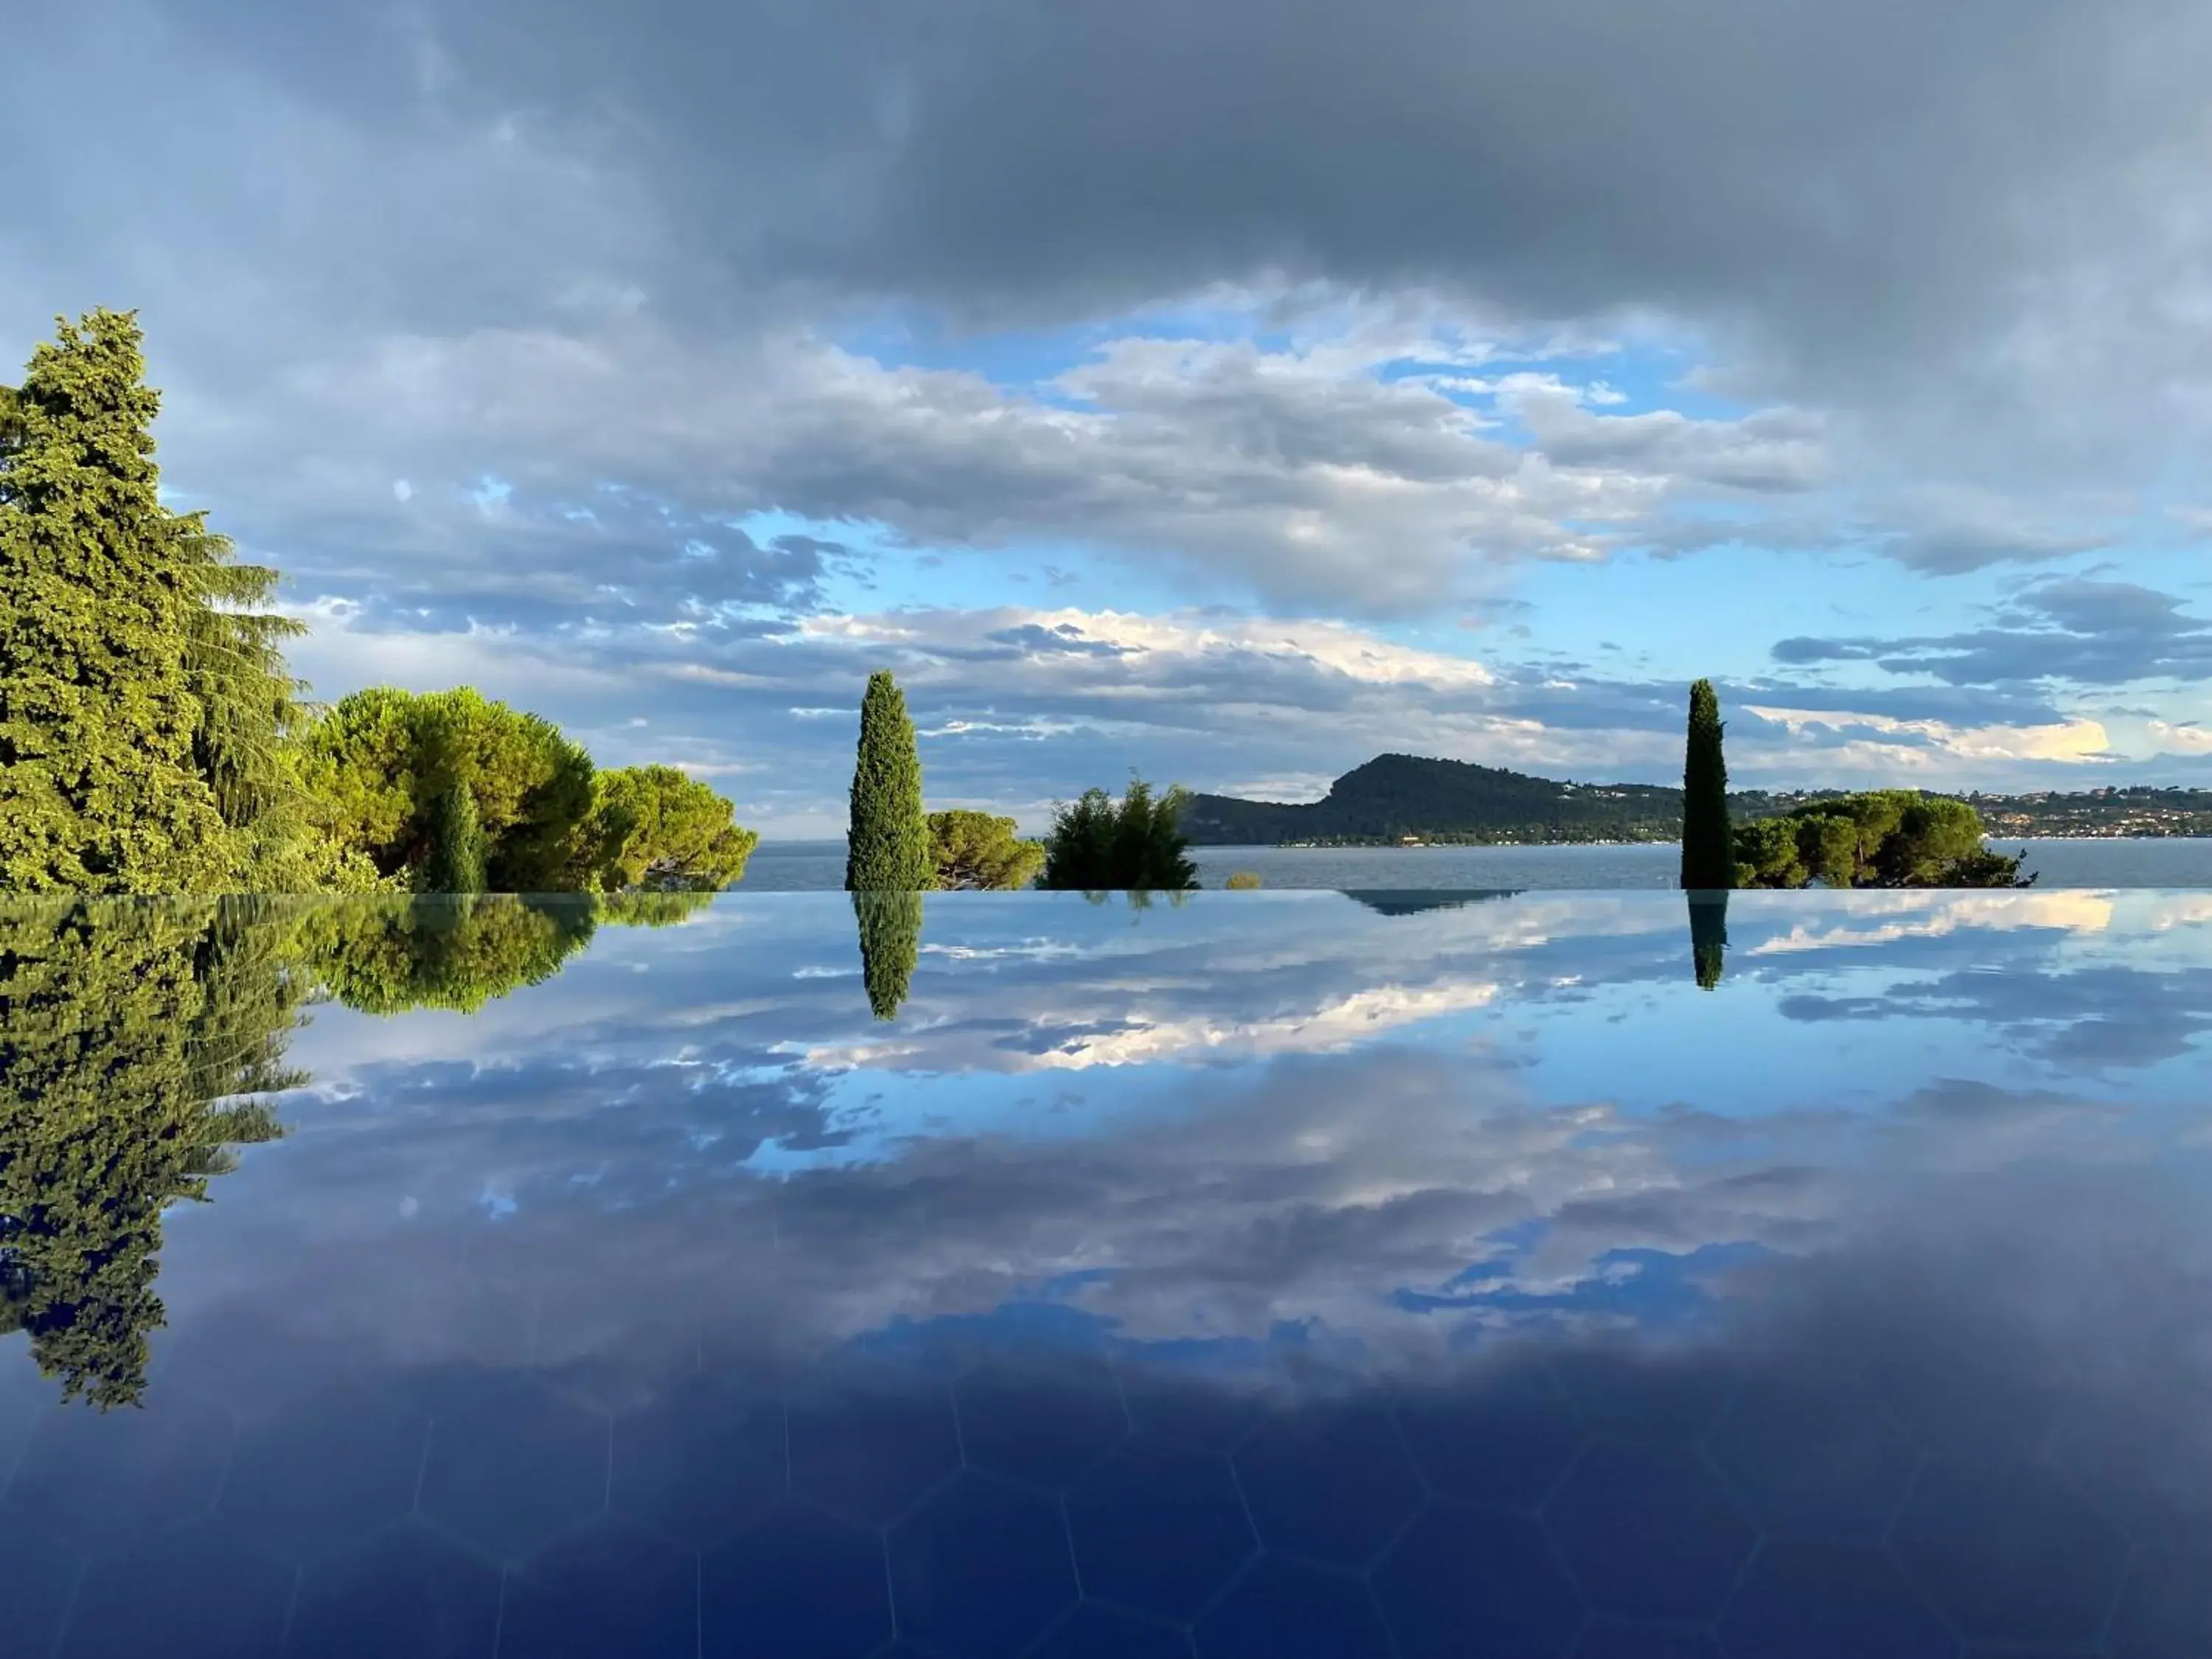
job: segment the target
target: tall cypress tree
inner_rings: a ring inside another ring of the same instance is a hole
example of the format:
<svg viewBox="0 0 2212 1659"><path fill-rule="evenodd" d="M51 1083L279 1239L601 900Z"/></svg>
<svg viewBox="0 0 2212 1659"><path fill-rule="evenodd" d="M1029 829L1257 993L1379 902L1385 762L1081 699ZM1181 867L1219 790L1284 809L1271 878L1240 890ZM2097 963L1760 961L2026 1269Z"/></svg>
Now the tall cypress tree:
<svg viewBox="0 0 2212 1659"><path fill-rule="evenodd" d="M1710 680L1699 679L1690 690L1684 782L1684 818L1680 886L1687 890L1723 890L1734 886L1735 861L1726 796L1727 777L1723 749L1723 730L1717 695Z"/></svg>
<svg viewBox="0 0 2212 1659"><path fill-rule="evenodd" d="M862 706L855 771L851 788L846 889L851 891L919 891L929 886L933 867L915 734L901 692L888 671L871 675Z"/></svg>
<svg viewBox="0 0 2212 1659"><path fill-rule="evenodd" d="M133 315L98 310L37 349L13 404L12 429L0 459L0 886L138 892L207 890L234 879L235 852L215 792L195 753L204 716L191 658L208 550L194 546L159 500L150 427L160 398L144 384L139 331Z"/></svg>

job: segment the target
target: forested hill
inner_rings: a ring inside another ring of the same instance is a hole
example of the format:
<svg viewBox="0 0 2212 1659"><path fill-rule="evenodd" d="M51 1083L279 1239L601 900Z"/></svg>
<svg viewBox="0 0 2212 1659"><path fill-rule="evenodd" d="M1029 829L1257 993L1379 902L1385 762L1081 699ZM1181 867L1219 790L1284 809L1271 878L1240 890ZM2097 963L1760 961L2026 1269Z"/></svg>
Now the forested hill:
<svg viewBox="0 0 2212 1659"><path fill-rule="evenodd" d="M1681 791L1667 786L1565 782L1466 763L1389 753L1340 776L1322 802L1290 805L1201 793L1193 797L1182 825L1195 844L1395 843L1406 840L1466 843L1672 841L1680 834ZM1993 833L2003 836L2212 836L2212 791L2136 787L2086 792L1967 795ZM1738 822L1788 810L1829 792L1742 791L1729 795L1731 814Z"/></svg>
<svg viewBox="0 0 2212 1659"><path fill-rule="evenodd" d="M1565 782L1466 763L1386 753L1337 778L1324 800L1291 805L1209 794L1194 795L1183 817L1185 830L1197 844L1267 844L1296 842L1395 842L1403 839L1481 842L1672 840L1680 834L1682 796L1677 787Z"/></svg>

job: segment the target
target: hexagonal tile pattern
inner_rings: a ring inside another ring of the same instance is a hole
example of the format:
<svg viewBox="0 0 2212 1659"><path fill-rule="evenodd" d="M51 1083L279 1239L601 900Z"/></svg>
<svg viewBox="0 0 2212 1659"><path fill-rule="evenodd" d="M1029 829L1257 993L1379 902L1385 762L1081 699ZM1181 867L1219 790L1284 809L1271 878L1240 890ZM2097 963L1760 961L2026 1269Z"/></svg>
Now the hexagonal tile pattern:
<svg viewBox="0 0 2212 1659"><path fill-rule="evenodd" d="M0 1656L49 1654L85 1561L80 1554L17 1516L0 1516Z"/></svg>
<svg viewBox="0 0 2212 1659"><path fill-rule="evenodd" d="M1877 1540L1899 1503L1921 1455L1852 1382L1838 1377L1762 1376L1748 1381L1730 1405L1709 1443L1712 1459L1759 1524L1778 1533Z"/></svg>
<svg viewBox="0 0 2212 1659"><path fill-rule="evenodd" d="M408 1514L413 1506L426 1445L428 1422L368 1395L343 1389L318 1396L279 1418L244 1425L216 1510L218 1517L282 1559L300 1562L338 1549Z"/></svg>
<svg viewBox="0 0 2212 1659"><path fill-rule="evenodd" d="M1645 1625L1600 1618L1590 1620L1571 1650L1570 1659L1723 1659L1722 1651L1711 1637L1702 1631Z"/></svg>
<svg viewBox="0 0 2212 1659"><path fill-rule="evenodd" d="M897 1518L961 1467L959 1439L949 1389L933 1386L906 1388L869 1386L793 1400L788 1408L792 1494L864 1523L881 1526Z"/></svg>
<svg viewBox="0 0 2212 1659"><path fill-rule="evenodd" d="M2060 1413L2051 1438L2051 1461L2099 1510L2115 1521L2137 1542L2166 1545L2212 1545L2212 1425L2198 1419L2176 1425L2168 1413L2149 1413L2090 1402Z"/></svg>
<svg viewBox="0 0 2212 1659"><path fill-rule="evenodd" d="M1118 1372L1122 1398L1133 1430L1200 1451L1229 1452L1251 1431L1261 1417L1261 1405L1251 1393L1229 1383L1143 1365L1124 1365Z"/></svg>
<svg viewBox="0 0 2212 1659"><path fill-rule="evenodd" d="M1077 1584L1058 1504L1045 1496L971 1469L888 1534L886 1540L896 1621L902 1634L969 1659L1012 1659L1055 1623L1077 1601Z"/></svg>
<svg viewBox="0 0 2212 1659"><path fill-rule="evenodd" d="M1190 1638L1184 1631L1087 1601L1076 1608L1031 1651L1030 1659L1193 1659Z"/></svg>
<svg viewBox="0 0 2212 1659"><path fill-rule="evenodd" d="M610 1508L693 1548L705 1548L724 1540L764 1511L787 1491L787 1435L781 1405L706 1378L686 1378L645 1407L615 1419Z"/></svg>
<svg viewBox="0 0 2212 1659"><path fill-rule="evenodd" d="M729 1543L708 1553L700 1561L703 1651L715 1655L751 1652L805 1654L811 1659L863 1659L889 1640L893 1632L883 1540L878 1534L801 1504L786 1502Z"/></svg>
<svg viewBox="0 0 2212 1659"><path fill-rule="evenodd" d="M1226 1461L1140 1436L1127 1442L1067 1494L1066 1512L1085 1592L1171 1620L1194 1617L1255 1551L1258 1546Z"/></svg>
<svg viewBox="0 0 2212 1659"><path fill-rule="evenodd" d="M611 1433L610 1419L522 1380L495 1374L465 1389L448 1391L430 1431L420 1490L419 1514L497 1559L519 1559L605 1509Z"/></svg>
<svg viewBox="0 0 2212 1659"><path fill-rule="evenodd" d="M699 1571L696 1555L627 1523L609 1522L565 1538L508 1575L499 1638L500 1659L590 1659L617 1653L641 1659L693 1659L699 1649Z"/></svg>
<svg viewBox="0 0 2212 1659"><path fill-rule="evenodd" d="M1365 1401L1331 1401L1271 1415L1237 1449L1231 1459L1263 1544L1318 1559L1358 1566L1370 1561L1411 1516L1422 1500L1422 1489L1390 1419L1379 1405Z"/></svg>
<svg viewBox="0 0 2212 1659"><path fill-rule="evenodd" d="M264 1554L242 1538L205 1522L195 1522L155 1534L127 1551L95 1559L87 1570L59 1650L64 1659L140 1659L156 1653L167 1659L277 1659L296 1579L295 1571Z"/></svg>
<svg viewBox="0 0 2212 1659"><path fill-rule="evenodd" d="M15 1514L88 1551L112 1550L157 1528L207 1512L216 1498L233 1449L236 1425L230 1415L186 1394L155 1398L143 1408L98 1412L78 1403L46 1412L20 1461L0 1511Z"/></svg>
<svg viewBox="0 0 2212 1659"><path fill-rule="evenodd" d="M1692 1452L1600 1443L1585 1451L1547 1508L1546 1519L1571 1574L1595 1610L1619 1616L1703 1622L1717 1615L1754 1540L1754 1528L1735 1507L1711 1470Z"/></svg>
<svg viewBox="0 0 2212 1659"><path fill-rule="evenodd" d="M2040 1449L2059 1408L2043 1368L2019 1352L2019 1344L2002 1331L1985 1328L1969 1320L1945 1331L1915 1330L1893 1337L1867 1363L1863 1377L1865 1388L1892 1421L1931 1454L1991 1457L2033 1455Z"/></svg>
<svg viewBox="0 0 2212 1659"><path fill-rule="evenodd" d="M1364 1581L1344 1571L1264 1556L1195 1626L1193 1636L1199 1659L1386 1659L1391 1646Z"/></svg>
<svg viewBox="0 0 2212 1659"><path fill-rule="evenodd" d="M1923 1469L1893 1531L1892 1549L1917 1585L1967 1639L2060 1643L2094 1640L2121 1585L2127 1549L2120 1534L2046 1468L2014 1461L1936 1459Z"/></svg>
<svg viewBox="0 0 2212 1659"><path fill-rule="evenodd" d="M322 1659L484 1659L499 1629L501 1589L500 1571L479 1554L419 1523L408 1521L338 1556L312 1564L303 1574L287 1651Z"/></svg>
<svg viewBox="0 0 2212 1659"><path fill-rule="evenodd" d="M1699 1439L1717 1420L1737 1385L1735 1372L1719 1355L1702 1352L1656 1354L1610 1344L1569 1348L1551 1357L1551 1368L1561 1390L1591 1434L1646 1445L1684 1447Z"/></svg>
<svg viewBox="0 0 2212 1659"><path fill-rule="evenodd" d="M1547 1369L1521 1364L1508 1371L1465 1379L1455 1388L1411 1393L1396 1406L1399 1423L1418 1471L1433 1491L1455 1498L1533 1510L1555 1486L1583 1437L1581 1426Z"/></svg>
<svg viewBox="0 0 2212 1659"><path fill-rule="evenodd" d="M1530 1518L1439 1501L1427 1509L1392 1547L1374 1575L1374 1593L1404 1659L1556 1659L1575 1635L1585 1614L1582 1600L1566 1577L1540 1526Z"/></svg>
<svg viewBox="0 0 2212 1659"><path fill-rule="evenodd" d="M2198 1659L2212 1651L2212 1551L2144 1550L2135 1557L2106 1637L2112 1659Z"/></svg>
<svg viewBox="0 0 2212 1659"><path fill-rule="evenodd" d="M991 1360L959 1379L954 1389L963 1449L969 1466L1059 1489L1082 1475L1127 1434L1127 1420L1113 1375L1102 1360L1072 1356L1031 1362Z"/></svg>
<svg viewBox="0 0 2212 1659"><path fill-rule="evenodd" d="M1876 1547L1793 1540L1771 1540L1750 1564L1720 1626L1721 1640L1731 1659L1859 1659L1877 1654L1883 1659L1949 1659L1957 1644L1928 1604L1905 1580L1893 1559Z"/></svg>

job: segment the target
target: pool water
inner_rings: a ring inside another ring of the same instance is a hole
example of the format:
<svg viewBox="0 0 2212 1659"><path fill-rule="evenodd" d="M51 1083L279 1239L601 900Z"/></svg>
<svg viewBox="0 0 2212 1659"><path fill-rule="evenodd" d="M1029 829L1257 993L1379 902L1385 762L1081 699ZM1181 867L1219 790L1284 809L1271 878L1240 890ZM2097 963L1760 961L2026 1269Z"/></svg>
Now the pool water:
<svg viewBox="0 0 2212 1659"><path fill-rule="evenodd" d="M2039 889L2008 893L1746 894L1710 907L1674 893L1260 892L1139 903L1044 894L559 901L11 904L0 924L0 1655L1332 1656L1881 1656L2212 1653L2212 893Z"/></svg>

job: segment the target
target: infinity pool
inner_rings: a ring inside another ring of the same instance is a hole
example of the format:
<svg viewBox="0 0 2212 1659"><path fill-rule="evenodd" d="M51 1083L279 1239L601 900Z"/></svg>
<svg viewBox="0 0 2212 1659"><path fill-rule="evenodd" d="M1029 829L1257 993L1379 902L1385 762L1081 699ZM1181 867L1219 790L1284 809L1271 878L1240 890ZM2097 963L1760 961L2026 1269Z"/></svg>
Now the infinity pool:
<svg viewBox="0 0 2212 1659"><path fill-rule="evenodd" d="M1739 894L1723 912L1670 894L1204 893L1180 904L1042 894L586 902L125 903L0 907L0 1656L839 1656L1649 1659L2212 1653L2212 892Z"/></svg>

